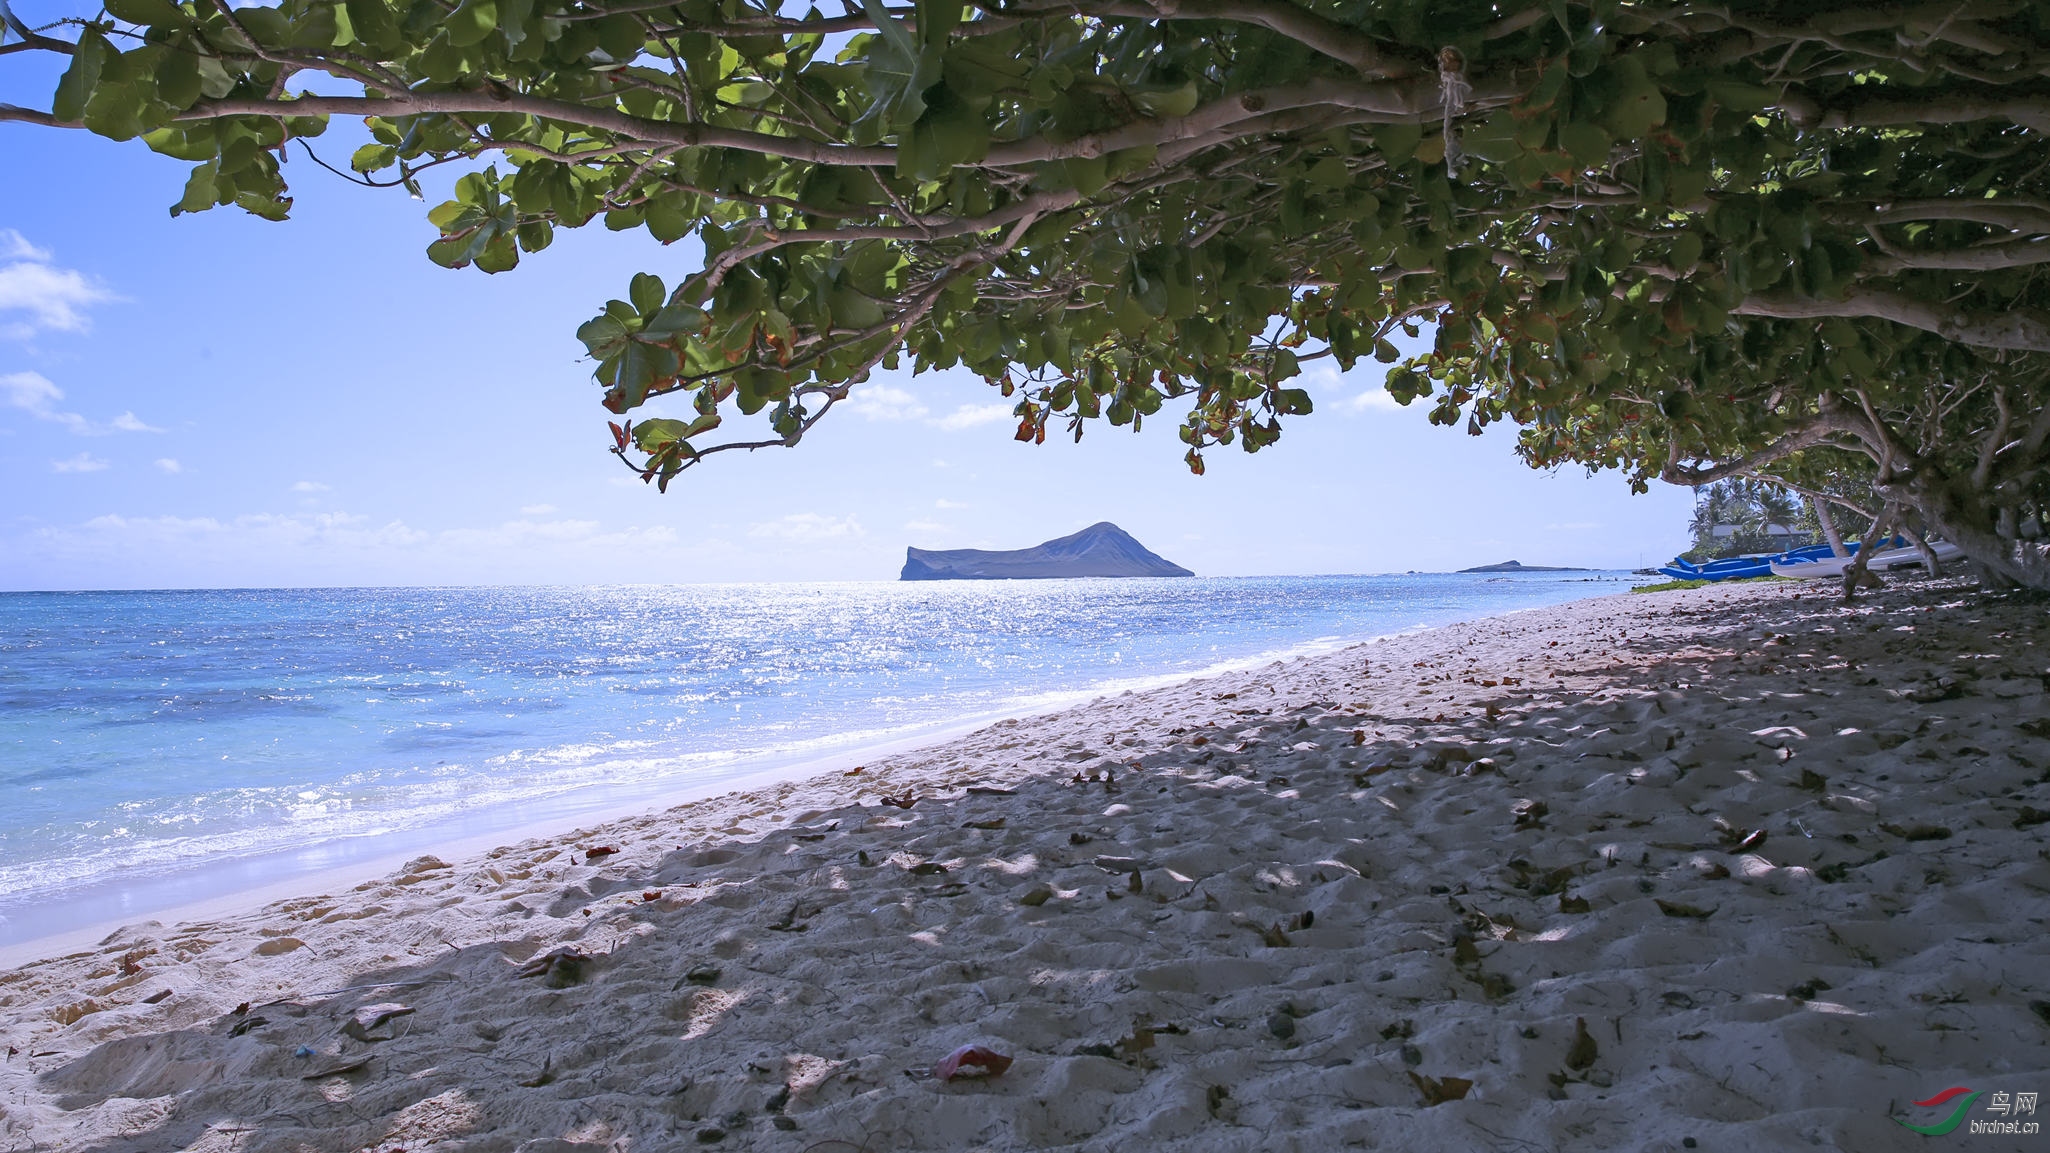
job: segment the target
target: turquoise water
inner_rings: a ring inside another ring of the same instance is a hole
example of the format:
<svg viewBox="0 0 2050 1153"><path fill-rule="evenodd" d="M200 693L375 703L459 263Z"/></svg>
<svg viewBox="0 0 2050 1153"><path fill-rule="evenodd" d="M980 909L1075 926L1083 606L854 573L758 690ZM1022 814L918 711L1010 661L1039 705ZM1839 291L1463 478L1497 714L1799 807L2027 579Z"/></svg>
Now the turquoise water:
<svg viewBox="0 0 2050 1153"><path fill-rule="evenodd" d="M501 829L604 796L651 795L987 718L1424 626L1618 591L1618 576L1577 573L1225 579L0 594L0 943L42 934L60 921L139 914L193 891L183 880L208 872L215 891L392 849L453 828Z"/></svg>

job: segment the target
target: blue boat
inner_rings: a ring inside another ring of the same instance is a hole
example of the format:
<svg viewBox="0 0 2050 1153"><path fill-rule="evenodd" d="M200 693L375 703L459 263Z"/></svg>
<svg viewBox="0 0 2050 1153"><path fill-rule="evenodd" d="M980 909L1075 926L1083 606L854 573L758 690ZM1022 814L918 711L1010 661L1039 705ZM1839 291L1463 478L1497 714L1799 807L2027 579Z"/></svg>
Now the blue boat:
<svg viewBox="0 0 2050 1153"><path fill-rule="evenodd" d="M1771 576L1773 564L1790 565L1831 556L1833 550L1826 544L1819 544L1770 555L1756 555L1714 560L1698 566L1679 557L1656 570L1677 580L1704 580L1713 582ZM1896 536L1883 547L1903 547L1907 542ZM1852 556L1858 552L1861 542L1848 542L1846 546Z"/></svg>

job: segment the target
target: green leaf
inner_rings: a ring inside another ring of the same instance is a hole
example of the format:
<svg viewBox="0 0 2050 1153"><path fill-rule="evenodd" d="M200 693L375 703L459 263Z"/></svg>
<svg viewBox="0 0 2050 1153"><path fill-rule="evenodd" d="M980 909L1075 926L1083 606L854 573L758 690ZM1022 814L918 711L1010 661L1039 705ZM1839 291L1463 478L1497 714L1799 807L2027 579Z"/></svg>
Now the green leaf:
<svg viewBox="0 0 2050 1153"><path fill-rule="evenodd" d="M88 101L99 85L103 65L115 53L97 27L87 26L80 34L70 64L60 79L52 103L52 114L60 122L74 123L82 119Z"/></svg>
<svg viewBox="0 0 2050 1153"><path fill-rule="evenodd" d="M1106 159L1099 156L1090 158L1070 158L1061 162L1064 174L1075 189L1085 195L1093 195L1107 184Z"/></svg>
<svg viewBox="0 0 2050 1153"><path fill-rule="evenodd" d="M1570 122L1560 125L1558 132L1559 144L1583 167L1594 167L1604 165L1609 157L1613 141L1608 132L1598 125L1582 122Z"/></svg>
<svg viewBox="0 0 2050 1153"><path fill-rule="evenodd" d="M498 27L498 9L496 0L463 0L442 25L449 44L456 47L466 47L480 43Z"/></svg>
<svg viewBox="0 0 2050 1153"><path fill-rule="evenodd" d="M622 351L629 334L625 325L611 315L600 315L581 326L577 332L578 339L584 344L591 355L600 359L608 359Z"/></svg>
<svg viewBox="0 0 2050 1153"><path fill-rule="evenodd" d="M653 315L661 309L666 295L666 289L660 277L650 273L637 273L631 280L629 298L636 312L645 317Z"/></svg>
<svg viewBox="0 0 2050 1153"><path fill-rule="evenodd" d="M1670 262L1675 270L1683 273L1693 268L1700 261L1703 245L1699 235L1692 232L1684 232L1676 236L1670 248Z"/></svg>
<svg viewBox="0 0 2050 1153"><path fill-rule="evenodd" d="M351 156L350 168L359 173L367 174L392 166L397 161L397 149L387 145L373 143L360 146Z"/></svg>
<svg viewBox="0 0 2050 1153"><path fill-rule="evenodd" d="M1374 146L1391 165L1405 162L1413 156L1423 138L1423 128L1417 124L1394 124L1378 126L1373 130Z"/></svg>
<svg viewBox="0 0 2050 1153"><path fill-rule="evenodd" d="M218 160L210 160L195 167L188 180L181 199L171 210L173 217L185 213L203 211L214 207L218 201L217 181L219 168Z"/></svg>
<svg viewBox="0 0 2050 1153"><path fill-rule="evenodd" d="M155 68L156 91L157 97L172 108L182 110L197 102L201 95L201 77L199 61L195 54L183 51L172 51Z"/></svg>
<svg viewBox="0 0 2050 1153"><path fill-rule="evenodd" d="M355 40L382 51L388 51L401 41L397 20L384 0L345 0L347 17Z"/></svg>
<svg viewBox="0 0 2050 1153"><path fill-rule="evenodd" d="M104 6L110 15L129 24L164 27L183 27L191 24L191 17L167 0L104 0Z"/></svg>

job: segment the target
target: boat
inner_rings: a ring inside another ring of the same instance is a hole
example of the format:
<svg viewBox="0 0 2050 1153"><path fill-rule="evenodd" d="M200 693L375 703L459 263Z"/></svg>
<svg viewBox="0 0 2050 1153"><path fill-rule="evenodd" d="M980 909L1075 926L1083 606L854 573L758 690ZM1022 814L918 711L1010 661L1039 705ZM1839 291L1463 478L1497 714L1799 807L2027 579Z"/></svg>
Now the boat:
<svg viewBox="0 0 2050 1153"><path fill-rule="evenodd" d="M1678 580L1702 580L1714 582L1727 580L1759 578L1774 575L1790 575L1811 563L1835 563L1837 567L1830 571L1816 570L1814 576L1839 575L1861 547L1861 542L1850 542L1847 546L1850 556L1835 558L1827 544L1812 545L1777 554L1756 554L1720 559L1697 565L1678 557L1656 571ZM1882 544L1890 552L1875 554L1873 568L1883 568L1878 562L1881 558L1903 550L1918 562L1920 553L1908 546L1904 538L1896 536ZM1946 560L1958 554L1954 551L1941 557ZM1780 573L1782 567L1788 568L1789 573ZM1889 567L1906 567L1892 563Z"/></svg>
<svg viewBox="0 0 2050 1153"><path fill-rule="evenodd" d="M1839 578L1854 560L1854 556L1824 556L1819 558L1782 561L1776 557L1769 567L1773 575L1795 579ZM1923 564L1923 556L1919 549L1912 547L1898 547L1873 553L1867 565L1869 571L1886 571L1916 567ZM1950 542L1931 540L1929 544L1940 562L1947 562L1963 555L1962 550Z"/></svg>
<svg viewBox="0 0 2050 1153"><path fill-rule="evenodd" d="M1829 555L1828 545L1816 545L1777 554L1759 554L1715 560L1698 565L1677 557L1657 571L1678 580L1696 580L1717 581L1763 577L1771 575L1773 562L1796 563Z"/></svg>

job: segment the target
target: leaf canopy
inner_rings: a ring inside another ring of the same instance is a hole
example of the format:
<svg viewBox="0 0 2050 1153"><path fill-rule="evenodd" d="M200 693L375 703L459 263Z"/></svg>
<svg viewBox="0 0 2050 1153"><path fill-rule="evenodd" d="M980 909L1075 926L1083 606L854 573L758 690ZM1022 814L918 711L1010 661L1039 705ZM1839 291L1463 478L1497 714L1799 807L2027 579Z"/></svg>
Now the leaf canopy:
<svg viewBox="0 0 2050 1153"><path fill-rule="evenodd" d="M98 17L39 31L12 17L0 52L70 56L48 109L0 108L0 117L133 139L196 166L174 213L230 204L276 220L290 211L278 157L338 116L361 117L373 139L346 160L359 179L416 189L422 171L461 166L453 199L432 209L434 262L503 273L568 226L636 230L695 254L639 277L579 330L613 414L683 393L696 417L619 424L614 450L661 484L723 450L795 444L878 365L970 369L1014 401L1019 440L1143 422L1175 401L1190 468L1214 445L1264 448L1313 403L1297 379L1308 362L1386 363L1388 392L1446 426L1516 421L1531 464L1622 468L1635 484L1766 474L1819 491L1865 485L1877 506L1912 508L2005 578L2050 585L2042 534L2050 472L2050 287L2037 274L2050 259L2050 8L2021 0L1895 6L1786 0L1709 4L1647 0L1141 0L849 2L839 14L740 0L300 0L240 9L214 0L111 0ZM1429 329L1436 346L1405 360L1390 337Z"/></svg>

